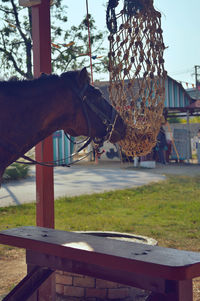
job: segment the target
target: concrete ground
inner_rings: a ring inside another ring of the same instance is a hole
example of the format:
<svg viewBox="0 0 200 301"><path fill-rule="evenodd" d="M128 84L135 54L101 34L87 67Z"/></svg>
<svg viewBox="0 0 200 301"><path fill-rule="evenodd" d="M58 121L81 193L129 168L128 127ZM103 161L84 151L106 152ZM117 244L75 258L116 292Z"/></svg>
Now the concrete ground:
<svg viewBox="0 0 200 301"><path fill-rule="evenodd" d="M139 168L134 168L133 163L123 164L119 162L101 162L98 164L85 162L80 164L80 163L69 168L67 167L56 167L54 171L54 184L55 198L66 196L74 196L84 194L97 193L119 189L130 188L164 180L166 174L171 174L200 175L200 165L192 164L179 164L161 165L157 164L155 169ZM19 205L25 203L35 202L36 198L35 169L36 168L32 167L28 178L24 180L14 181L2 184L0 191L0 207L15 205Z"/></svg>
<svg viewBox="0 0 200 301"><path fill-rule="evenodd" d="M154 169L145 169L146 172L152 172L153 174L174 175L196 176L200 175L200 164L186 163L172 163L165 165L157 163L156 164L156 168ZM144 168L142 169L139 170L144 170Z"/></svg>

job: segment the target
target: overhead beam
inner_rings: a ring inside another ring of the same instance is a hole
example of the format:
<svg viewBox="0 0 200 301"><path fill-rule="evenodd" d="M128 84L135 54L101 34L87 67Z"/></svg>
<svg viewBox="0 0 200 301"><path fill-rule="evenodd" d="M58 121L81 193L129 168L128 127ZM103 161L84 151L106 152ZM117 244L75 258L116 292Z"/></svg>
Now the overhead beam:
<svg viewBox="0 0 200 301"><path fill-rule="evenodd" d="M26 7L30 7L41 4L41 0L19 0L19 5Z"/></svg>
<svg viewBox="0 0 200 301"><path fill-rule="evenodd" d="M41 3L41 0L19 0L19 5L21 6L28 7L32 7L38 5L42 4ZM50 0L50 5L53 5L54 4L53 0Z"/></svg>

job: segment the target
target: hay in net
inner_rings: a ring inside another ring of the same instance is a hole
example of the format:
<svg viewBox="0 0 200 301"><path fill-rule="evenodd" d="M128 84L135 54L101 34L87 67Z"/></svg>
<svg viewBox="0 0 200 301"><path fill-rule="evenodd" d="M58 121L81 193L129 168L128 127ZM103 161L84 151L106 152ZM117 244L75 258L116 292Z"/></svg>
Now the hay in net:
<svg viewBox="0 0 200 301"><path fill-rule="evenodd" d="M148 154L155 145L157 136L163 119L163 114L165 91L165 81L166 73L164 69L164 65L163 54L165 47L162 36L161 21L161 14L154 9L152 0L124 0L124 5L121 11L116 12L119 0L110 0L107 9L107 25L110 32L109 39L110 43L109 62L110 81L109 92L111 102L123 119L127 125L127 129L125 138L119 142L123 152L128 156L140 156Z"/></svg>

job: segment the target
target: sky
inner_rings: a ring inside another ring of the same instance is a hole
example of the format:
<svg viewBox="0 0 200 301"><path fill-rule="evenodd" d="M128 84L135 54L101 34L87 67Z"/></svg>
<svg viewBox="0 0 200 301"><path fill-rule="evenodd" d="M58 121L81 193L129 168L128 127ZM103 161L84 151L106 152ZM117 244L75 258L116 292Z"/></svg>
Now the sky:
<svg viewBox="0 0 200 301"><path fill-rule="evenodd" d="M165 51L164 57L165 61L165 68L170 76L176 80L181 82L185 88L192 88L192 84L195 84L194 67L196 65L200 65L200 0L154 0L154 7L163 14L161 20L162 24L164 43L168 47ZM88 0L88 7L89 11L95 19L97 28L102 30L106 29L106 8L107 0ZM70 26L71 24L78 25L86 14L86 0L66 0L66 4L68 7L67 13ZM98 78L98 75L94 75L94 80ZM108 46L107 40L105 41L106 48ZM123 3L123 0L119 1Z"/></svg>

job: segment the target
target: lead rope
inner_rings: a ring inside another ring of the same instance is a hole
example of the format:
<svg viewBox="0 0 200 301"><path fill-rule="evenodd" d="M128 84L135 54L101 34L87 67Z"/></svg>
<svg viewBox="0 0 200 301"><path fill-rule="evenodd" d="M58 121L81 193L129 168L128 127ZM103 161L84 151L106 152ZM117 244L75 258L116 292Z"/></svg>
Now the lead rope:
<svg viewBox="0 0 200 301"><path fill-rule="evenodd" d="M50 162L40 162L33 159L25 155L21 156L21 157L30 162L22 161L18 161L17 159L16 163L30 165L35 165L37 164L43 166L49 167L53 167L57 166L56 163L63 162L63 160L66 160L72 158L76 155L82 150L88 146L92 140L90 137L83 146L79 148L77 152L71 155L59 160L55 160ZM89 152L84 156L79 159L76 160L68 164L65 164L65 166L69 167L74 164L80 161L81 161L87 157L92 152Z"/></svg>
<svg viewBox="0 0 200 301"><path fill-rule="evenodd" d="M28 165L39 165L47 167L55 167L57 166L56 163L61 162L64 160L68 159L68 158L72 157L72 155L63 159L57 160L51 162L45 163L47 162L39 162L35 160L30 158L30 157L24 155L24 156L21 157L25 159L26 160L31 162L21 161L16 161L16 163ZM62 164L62 166L71 167L71 165L72 165L81 161L88 157L92 152L91 150L90 152L89 152L85 155L78 159L74 161L69 164Z"/></svg>

